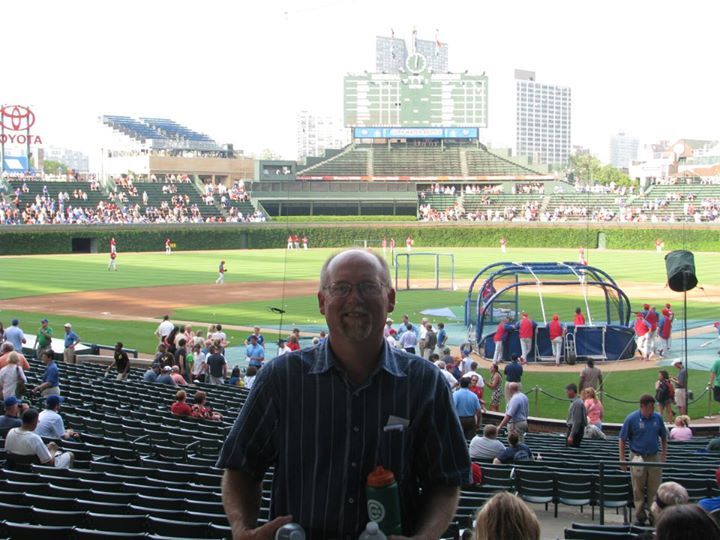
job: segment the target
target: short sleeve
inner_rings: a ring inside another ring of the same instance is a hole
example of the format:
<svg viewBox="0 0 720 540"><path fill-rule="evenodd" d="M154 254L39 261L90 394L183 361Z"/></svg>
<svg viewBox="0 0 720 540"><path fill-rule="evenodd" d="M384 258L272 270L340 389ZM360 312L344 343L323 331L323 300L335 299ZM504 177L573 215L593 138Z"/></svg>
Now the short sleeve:
<svg viewBox="0 0 720 540"><path fill-rule="evenodd" d="M273 366L269 365L259 371L255 379L252 389L235 422L223 446L216 466L221 468L242 470L257 480L261 480L265 472L276 459L278 451L275 445L274 435L279 425L278 405L273 384Z"/></svg>

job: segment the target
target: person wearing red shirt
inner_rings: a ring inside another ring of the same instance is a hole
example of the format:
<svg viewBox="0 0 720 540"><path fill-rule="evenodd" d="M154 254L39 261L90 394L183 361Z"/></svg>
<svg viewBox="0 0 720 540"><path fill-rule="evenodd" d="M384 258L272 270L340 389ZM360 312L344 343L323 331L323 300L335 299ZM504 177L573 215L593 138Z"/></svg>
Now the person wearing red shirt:
<svg viewBox="0 0 720 540"><path fill-rule="evenodd" d="M387 246L387 238L385 237L383 237L381 244L383 252L383 256L386 256Z"/></svg>
<svg viewBox="0 0 720 540"><path fill-rule="evenodd" d="M563 338L565 331L559 320L559 315L554 314L549 325L549 337L552 344L553 353L555 358L555 365L559 367L562 350Z"/></svg>
<svg viewBox="0 0 720 540"><path fill-rule="evenodd" d="M650 325L650 333L648 339L648 351L649 355L655 354L656 349L656 343L658 324L659 317L656 310L655 306L651 306L645 318Z"/></svg>
<svg viewBox="0 0 720 540"><path fill-rule="evenodd" d="M657 335L659 339L658 356L663 357L668 349L668 344L672 330L672 322L670 318L668 309L662 309L662 316L659 318Z"/></svg>
<svg viewBox="0 0 720 540"><path fill-rule="evenodd" d="M507 241L506 237L502 237L500 240L500 244L501 250L502 253L506 253L507 243Z"/></svg>
<svg viewBox="0 0 720 540"><path fill-rule="evenodd" d="M408 252L410 252L414 243L414 241L411 235L409 235L406 239L406 247Z"/></svg>
<svg viewBox="0 0 720 540"><path fill-rule="evenodd" d="M634 324L634 327L636 335L637 347L642 359L649 361L650 357L648 344L648 340L651 329L650 325L643 315L643 311L636 314L636 320Z"/></svg>
<svg viewBox="0 0 720 540"><path fill-rule="evenodd" d="M165 245L165 252L167 255L171 254L172 250L171 242L170 238L166 238Z"/></svg>
<svg viewBox="0 0 720 540"><path fill-rule="evenodd" d="M521 356L520 360L522 364L527 364L532 347L532 343L537 323L529 318L528 312L522 312L521 319L517 326L521 348Z"/></svg>
<svg viewBox="0 0 720 540"><path fill-rule="evenodd" d="M586 265L588 264L586 259L585 256L585 248L580 246L579 251L579 264L587 266Z"/></svg>
<svg viewBox="0 0 720 540"><path fill-rule="evenodd" d="M172 414L179 416L192 416L192 410L190 406L186 403L187 393L183 390L179 390L176 394L176 401L171 405L170 410Z"/></svg>
<svg viewBox="0 0 720 540"><path fill-rule="evenodd" d="M289 235L287 241L287 249L289 250L293 249L293 236L291 235Z"/></svg>
<svg viewBox="0 0 720 540"><path fill-rule="evenodd" d="M579 307L575 309L574 324L575 327L583 325L585 325L585 320L584 316L580 307Z"/></svg>
<svg viewBox="0 0 720 540"><path fill-rule="evenodd" d="M493 341L495 345L495 349L493 357L493 363L496 364L503 360L504 340L507 338L508 332L514 328L512 325L508 324L508 319L504 318L499 323L495 334L493 338Z"/></svg>
<svg viewBox="0 0 720 540"><path fill-rule="evenodd" d="M391 256L394 252L396 247L396 242L394 238L391 238L390 240L390 244Z"/></svg>
<svg viewBox="0 0 720 540"><path fill-rule="evenodd" d="M674 313L671 308L671 304L667 303L666 302L665 307L668 312L668 316L670 320L671 323L674 322ZM671 351L671 344L672 336L670 335L667 339L667 351Z"/></svg>

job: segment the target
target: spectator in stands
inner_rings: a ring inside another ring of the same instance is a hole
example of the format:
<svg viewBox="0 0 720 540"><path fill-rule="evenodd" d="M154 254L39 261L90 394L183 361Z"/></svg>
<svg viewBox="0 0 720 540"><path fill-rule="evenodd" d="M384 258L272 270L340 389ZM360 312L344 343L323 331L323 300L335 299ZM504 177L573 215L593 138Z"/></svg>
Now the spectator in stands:
<svg viewBox="0 0 720 540"><path fill-rule="evenodd" d="M20 456L36 456L40 463L44 465L53 465L58 468L68 468L72 466L74 459L73 452L60 452L56 443L52 442L45 445L39 435L34 432L38 425L39 415L36 409L27 409L22 416L22 425L12 429L8 432L5 443L5 448L8 453Z"/></svg>
<svg viewBox="0 0 720 540"><path fill-rule="evenodd" d="M500 455L505 449L504 444L497 439L497 426L489 424L484 426L483 436L475 435L471 441L469 447L469 454L472 459L479 459L492 460Z"/></svg>
<svg viewBox="0 0 720 540"><path fill-rule="evenodd" d="M437 335L437 348L442 349L446 346L447 338L447 334L445 330L445 325L440 321L437 325L438 330Z"/></svg>
<svg viewBox="0 0 720 540"><path fill-rule="evenodd" d="M720 496L716 497L708 498L701 499L697 504L707 512L713 512L720 509ZM716 470L715 477L717 486L720 488L720 467Z"/></svg>
<svg viewBox="0 0 720 540"><path fill-rule="evenodd" d="M5 341L6 341L13 345L13 350L17 351L22 354L23 343L24 345L27 341L23 332L19 325L19 320L14 318L11 322L11 326L5 330Z"/></svg>
<svg viewBox="0 0 720 540"><path fill-rule="evenodd" d="M661 416L654 411L655 403L653 396L645 394L640 397L640 408L627 416L624 422L619 435L619 461L626 461L625 446L630 445L630 461L636 461L656 463L666 461L667 451L667 432ZM662 470L658 467L641 467L633 470L632 478L633 496L636 520L636 524L643 525L648 517L646 509L646 499L648 506L653 501L662 477ZM627 465L621 465L621 469L627 470Z"/></svg>
<svg viewBox="0 0 720 540"><path fill-rule="evenodd" d="M195 417L216 421L221 421L223 417L220 413L214 412L211 408L206 406L207 398L206 393L202 391L196 391L194 398L194 403L192 407L192 415Z"/></svg>
<svg viewBox="0 0 720 540"><path fill-rule="evenodd" d="M65 439L69 439L78 437L78 433L70 429L65 429L63 418L59 413L63 399L60 396L54 395L48 397L46 401L46 409L39 414L39 420L35 431L39 436L48 438Z"/></svg>
<svg viewBox="0 0 720 540"><path fill-rule="evenodd" d="M670 381L675 386L675 395L674 399L680 415L684 415L687 414L686 404L687 396L687 391L686 391L688 376L688 371L684 366L682 360L678 359L673 362L673 366L678 369L677 377L671 377Z"/></svg>
<svg viewBox="0 0 720 540"><path fill-rule="evenodd" d="M434 331L431 323L426 323L426 329L425 340L423 350L423 355L425 358L429 358L430 354L433 354L437 345L437 335Z"/></svg>
<svg viewBox="0 0 720 540"><path fill-rule="evenodd" d="M568 411L566 424L568 428L567 441L568 446L579 447L581 443L587 423L587 412L583 400L577 395L577 387L573 382L565 386L567 396L571 401Z"/></svg>
<svg viewBox="0 0 720 540"><path fill-rule="evenodd" d="M5 339L5 330L4 326L2 322L0 322L0 344L4 343ZM2 197L0 194L0 203L2 202ZM1 209L1 205L0 204L0 209ZM1 211L0 214L1 216Z"/></svg>
<svg viewBox="0 0 720 540"><path fill-rule="evenodd" d="M170 410L172 414L179 416L192 416L192 410L190 406L186 403L187 393L183 390L178 390L176 394L176 401L171 404Z"/></svg>
<svg viewBox="0 0 720 540"><path fill-rule="evenodd" d="M578 388L582 391L588 388L595 389L599 391L602 390L603 378L600 368L595 367L593 359L588 359L586 367L581 371Z"/></svg>
<svg viewBox="0 0 720 540"><path fill-rule="evenodd" d="M213 345L210 349L210 354L206 359L208 370L207 372L208 376L208 383L218 385L224 384L224 380L227 376L227 363L224 356L219 351L217 346Z"/></svg>
<svg viewBox="0 0 720 540"><path fill-rule="evenodd" d="M604 413L604 407L601 401L598 400L596 394L595 389L591 387L588 387L583 390L584 403L587 414L587 424L594 426L599 430L602 430L602 421Z"/></svg>
<svg viewBox="0 0 720 540"><path fill-rule="evenodd" d="M2 354L0 357L0 370L7 365L9 360L10 354L14 354L17 355L18 361L20 366L24 371L28 371L30 369L30 365L24 355L22 355L19 351L15 351L13 346L10 342L5 342L2 346L1 350Z"/></svg>
<svg viewBox="0 0 720 540"><path fill-rule="evenodd" d="M505 399L507 403L510 399L509 385L516 383L520 392L522 389L521 379L523 374L523 366L518 362L519 358L516 354L511 355L511 361L504 369L504 373L506 378L505 387Z"/></svg>
<svg viewBox="0 0 720 540"><path fill-rule="evenodd" d="M292 348L291 350L287 345L287 344L286 340L280 339L278 341L277 351L277 355L280 356L280 355L292 352Z"/></svg>
<svg viewBox="0 0 720 540"><path fill-rule="evenodd" d="M256 336L257 340L257 344L258 344L264 347L264 337L261 333L261 330L259 326L254 326L253 328L253 332L247 339L246 337L245 344L246 346L250 345L251 341L251 337L252 335Z"/></svg>
<svg viewBox="0 0 720 540"><path fill-rule="evenodd" d="M400 347L410 354L416 354L417 337L414 331L414 328L412 324L408 322L405 326L405 331L400 335L399 340Z"/></svg>
<svg viewBox="0 0 720 540"><path fill-rule="evenodd" d="M184 386L188 384L187 382L180 372L180 367L176 365L172 367L171 376L174 382L178 385Z"/></svg>
<svg viewBox="0 0 720 540"><path fill-rule="evenodd" d="M406 442L404 452L389 452L382 465L393 472L403 498L402 513L403 534L423 538L440 538L453 516L461 486L469 480L471 472L467 444L453 412L449 389L440 380L441 374L426 361L390 348L384 340L383 329L387 314L394 309L395 297L387 264L382 257L364 250L350 250L331 256L322 267L318 296L320 312L325 316L330 333L326 344L275 358L261 370L225 444L217 465L226 468L223 484L223 501L235 538L270 538L278 528L294 518L310 535L332 538L357 537L367 524L365 480L377 464L376 451L398 436ZM255 532L263 474L275 466L270 521ZM365 404L358 424L345 410L344 403L359 399ZM304 455L317 455L319 467L302 465ZM402 433L409 426L429 426L406 438ZM351 482L341 482L346 466L350 472ZM389 419L392 430L383 431Z"/></svg>
<svg viewBox="0 0 720 540"><path fill-rule="evenodd" d="M658 379L655 385L655 398L657 403L658 411L661 415L665 413L669 422L674 422L672 406L674 395L674 389L670 381L669 375L666 370L660 370L658 373Z"/></svg>
<svg viewBox="0 0 720 540"><path fill-rule="evenodd" d="M185 338L181 337L178 341L178 346L175 352L174 359L174 367L178 367L178 372L180 375L189 374L187 363L187 351L186 346L187 342ZM182 334L178 334L179 337Z"/></svg>
<svg viewBox="0 0 720 540"><path fill-rule="evenodd" d="M497 364L492 364L490 367L490 376L485 385L492 391L490 410L495 412L499 411L500 400L502 395L503 383L501 374L499 372L499 368Z"/></svg>
<svg viewBox="0 0 720 540"><path fill-rule="evenodd" d="M671 430L669 436L670 440L681 441L687 441L691 440L693 433L690 427L689 428L690 417L686 415L678 415L675 419L675 426Z"/></svg>
<svg viewBox="0 0 720 540"><path fill-rule="evenodd" d="M168 384L172 386L178 386L172 376L172 366L164 366L160 375L159 374L155 382L163 384Z"/></svg>
<svg viewBox="0 0 720 540"><path fill-rule="evenodd" d="M46 397L60 394L60 388L59 371L54 359L54 353L50 350L46 350L40 353L40 359L46 366L42 378L42 383L34 388L33 389L34 393L40 393L42 397Z"/></svg>
<svg viewBox="0 0 720 540"><path fill-rule="evenodd" d="M720 526L715 519L705 512L700 506L693 504L682 504L672 506L662 513L657 523L655 538L659 540L693 540L702 538L704 540L720 540Z"/></svg>
<svg viewBox="0 0 720 540"><path fill-rule="evenodd" d="M518 437L517 433L511 432L508 436L507 440L509 445L500 455L493 459L493 464L502 464L532 461L532 453L528 446L523 443Z"/></svg>
<svg viewBox="0 0 720 540"><path fill-rule="evenodd" d="M482 406L480 400L474 393L469 390L470 382L469 378L465 377L461 377L459 384L459 389L453 393L453 400L456 413L460 420L466 439L470 439L476 435L478 429L482 422Z"/></svg>
<svg viewBox="0 0 720 540"><path fill-rule="evenodd" d="M249 366L246 371L245 378L245 386L248 390L252 388L256 379L257 373L258 372L257 368L253 366Z"/></svg>
<svg viewBox="0 0 720 540"><path fill-rule="evenodd" d="M24 404L14 396L4 398L5 413L0 419L0 436L4 437L9 429L21 426L22 423L19 416L22 407L22 412L27 409L27 405Z"/></svg>
<svg viewBox="0 0 720 540"><path fill-rule="evenodd" d="M169 315L163 315L163 320L158 327L155 332L155 334L159 339L161 343L164 341L173 329L174 325L169 319Z"/></svg>
<svg viewBox="0 0 720 540"><path fill-rule="evenodd" d="M65 330L63 360L67 363L72 364L76 364L76 357L75 348L80 342L79 336L74 332L73 332L71 323L67 323L63 326Z"/></svg>
<svg viewBox="0 0 720 540"><path fill-rule="evenodd" d="M246 349L246 357L249 366L253 366L257 368L261 368L265 357L265 352L263 347L258 342L258 335L253 334L249 337L250 343Z"/></svg>
<svg viewBox="0 0 720 540"><path fill-rule="evenodd" d="M664 510L671 506L682 504L687 504L689 501L688 491L684 487L676 482L670 481L663 483L659 486L654 500L650 508L653 518L653 522L657 523L657 521Z"/></svg>
<svg viewBox="0 0 720 540"><path fill-rule="evenodd" d="M35 350L38 351L52 346L53 329L49 327L49 322L47 318L41 319L41 326L37 333L35 346Z"/></svg>
<svg viewBox="0 0 720 540"><path fill-rule="evenodd" d="M499 492L489 499L478 512L475 521L474 540L539 540L541 532L540 524L534 512L516 495L506 492Z"/></svg>
<svg viewBox="0 0 720 540"><path fill-rule="evenodd" d="M286 345L291 351L295 351L300 350L300 346L299 339L298 335L294 334L289 335L287 340Z"/></svg>
<svg viewBox="0 0 720 540"><path fill-rule="evenodd" d="M518 383L513 382L508 385L510 398L507 404L505 415L498 427L500 431L506 424L508 427L508 432L517 434L520 442L524 442L524 437L528 430L527 420L529 415L529 401L526 395L520 389Z"/></svg>
<svg viewBox="0 0 720 540"><path fill-rule="evenodd" d="M434 363L441 371L442 376L446 381L448 385L451 390L455 389L456 386L458 386L458 381L447 368L447 366L445 362L441 360L436 360Z"/></svg>
<svg viewBox="0 0 720 540"><path fill-rule="evenodd" d="M130 361L128 355L124 350L123 342L117 342L114 350L113 363L110 364L106 370L106 375L109 371L115 366L117 371L116 380L126 380L130 371Z"/></svg>
<svg viewBox="0 0 720 540"><path fill-rule="evenodd" d="M483 401L484 393L484 381L481 375L473 370L463 375L462 378L466 378L470 380L469 389L470 391L477 396L480 401L481 405L485 406Z"/></svg>
<svg viewBox="0 0 720 540"><path fill-rule="evenodd" d="M22 383L20 388L24 388L24 384L27 383L27 378L23 370L19 364L19 358L17 353L13 351L9 353L8 362L0 371L0 400L6 397L17 396L19 383Z"/></svg>
<svg viewBox="0 0 720 540"><path fill-rule="evenodd" d="M160 363L154 362L148 370L144 373L143 378L143 382L156 382L157 379L161 371Z"/></svg>
<svg viewBox="0 0 720 540"><path fill-rule="evenodd" d="M235 366L232 370L229 378L226 384L229 386L244 386L244 380L239 366Z"/></svg>

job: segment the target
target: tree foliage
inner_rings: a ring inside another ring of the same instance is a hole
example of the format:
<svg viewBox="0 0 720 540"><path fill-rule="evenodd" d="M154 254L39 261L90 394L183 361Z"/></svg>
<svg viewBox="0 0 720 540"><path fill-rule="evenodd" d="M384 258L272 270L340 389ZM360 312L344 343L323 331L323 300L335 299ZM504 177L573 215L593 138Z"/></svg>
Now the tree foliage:
<svg viewBox="0 0 720 540"><path fill-rule="evenodd" d="M68 171L68 166L61 162L52 160L45 160L43 164L43 169L46 174L58 175L59 174L64 174Z"/></svg>
<svg viewBox="0 0 720 540"><path fill-rule="evenodd" d="M613 183L619 186L628 186L633 185L633 181L629 176L610 164L603 165L597 157L589 154L575 154L570 157L569 169L573 175L574 180L578 180L584 183L593 183L608 184Z"/></svg>

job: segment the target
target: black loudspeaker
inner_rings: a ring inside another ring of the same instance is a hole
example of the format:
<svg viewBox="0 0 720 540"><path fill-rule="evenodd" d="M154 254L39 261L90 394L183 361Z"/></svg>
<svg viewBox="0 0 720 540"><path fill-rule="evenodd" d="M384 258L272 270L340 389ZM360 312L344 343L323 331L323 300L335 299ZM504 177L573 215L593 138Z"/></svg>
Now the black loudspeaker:
<svg viewBox="0 0 720 540"><path fill-rule="evenodd" d="M665 256L665 261L669 288L674 291L681 292L691 290L697 286L698 280L695 274L694 256L693 253L685 250L677 250L669 253Z"/></svg>

